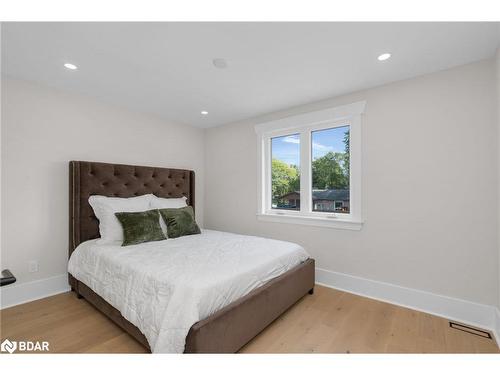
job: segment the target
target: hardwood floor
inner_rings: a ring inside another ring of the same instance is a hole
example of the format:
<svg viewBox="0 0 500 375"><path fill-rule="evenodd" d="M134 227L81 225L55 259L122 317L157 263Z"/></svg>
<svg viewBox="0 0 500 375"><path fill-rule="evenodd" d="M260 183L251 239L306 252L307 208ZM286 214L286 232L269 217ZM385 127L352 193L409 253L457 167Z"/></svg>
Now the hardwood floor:
<svg viewBox="0 0 500 375"><path fill-rule="evenodd" d="M307 295L243 348L242 353L321 353L500 353L495 341L451 328L448 320L427 314L320 286L316 286L314 295ZM65 293L0 311L0 339L8 338L12 340L45 341L50 342L50 352L133 353L145 353L143 347L83 299L77 299L73 293Z"/></svg>

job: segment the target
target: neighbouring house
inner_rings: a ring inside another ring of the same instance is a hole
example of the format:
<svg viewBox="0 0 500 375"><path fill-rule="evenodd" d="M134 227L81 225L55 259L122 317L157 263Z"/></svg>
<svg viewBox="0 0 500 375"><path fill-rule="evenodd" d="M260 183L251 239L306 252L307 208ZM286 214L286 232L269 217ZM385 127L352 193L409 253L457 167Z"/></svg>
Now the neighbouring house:
<svg viewBox="0 0 500 375"><path fill-rule="evenodd" d="M333 212L348 213L350 206L350 189L327 189L323 190L317 189L312 191L313 211ZM280 197L278 203L276 204L276 208L291 209L300 209L300 192L294 191Z"/></svg>

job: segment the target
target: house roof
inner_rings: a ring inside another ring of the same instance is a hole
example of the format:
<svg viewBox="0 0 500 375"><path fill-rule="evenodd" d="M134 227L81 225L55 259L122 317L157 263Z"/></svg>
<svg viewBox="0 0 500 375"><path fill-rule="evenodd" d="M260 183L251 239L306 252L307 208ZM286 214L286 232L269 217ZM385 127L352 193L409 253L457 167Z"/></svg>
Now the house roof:
<svg viewBox="0 0 500 375"><path fill-rule="evenodd" d="M312 192L313 200L328 200L345 201L349 200L350 193L350 189L329 189L327 190L313 190Z"/></svg>
<svg viewBox="0 0 500 375"><path fill-rule="evenodd" d="M312 191L313 200L328 200L345 201L349 200L350 194L350 189L325 189L323 190L317 189ZM299 191L295 191L286 194L281 197L284 198L293 194L301 195Z"/></svg>

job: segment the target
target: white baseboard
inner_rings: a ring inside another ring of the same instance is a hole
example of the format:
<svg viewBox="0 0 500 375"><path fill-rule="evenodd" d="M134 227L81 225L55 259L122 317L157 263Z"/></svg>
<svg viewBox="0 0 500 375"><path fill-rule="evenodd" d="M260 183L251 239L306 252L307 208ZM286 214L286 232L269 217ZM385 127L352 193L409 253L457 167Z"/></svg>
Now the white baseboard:
<svg viewBox="0 0 500 375"><path fill-rule="evenodd" d="M494 332L497 344L498 345L500 346L500 308L497 308L496 311L496 328Z"/></svg>
<svg viewBox="0 0 500 375"><path fill-rule="evenodd" d="M69 291L70 287L68 283L68 274L64 274L48 278L25 283L11 285L2 287L0 290L0 309L2 309L13 306L50 296Z"/></svg>
<svg viewBox="0 0 500 375"><path fill-rule="evenodd" d="M445 296L383 282L376 281L322 269L316 267L316 283L325 286L362 296L382 301L439 316L448 319L491 331L496 337L497 344L500 344L500 312L496 307Z"/></svg>

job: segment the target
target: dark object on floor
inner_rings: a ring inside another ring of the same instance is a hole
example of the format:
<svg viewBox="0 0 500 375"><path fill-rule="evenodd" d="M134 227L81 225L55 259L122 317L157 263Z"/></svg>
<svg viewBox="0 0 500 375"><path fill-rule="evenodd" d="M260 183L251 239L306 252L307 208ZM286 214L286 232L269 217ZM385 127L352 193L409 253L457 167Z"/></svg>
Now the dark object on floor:
<svg viewBox="0 0 500 375"><path fill-rule="evenodd" d="M14 276L8 269L6 269L1 272L0 285L1 286L5 286L13 283L16 282L16 278Z"/></svg>

